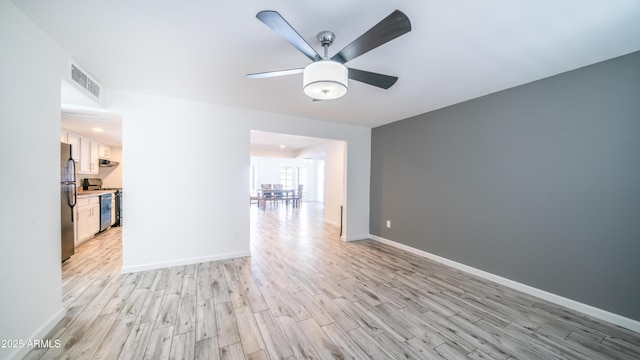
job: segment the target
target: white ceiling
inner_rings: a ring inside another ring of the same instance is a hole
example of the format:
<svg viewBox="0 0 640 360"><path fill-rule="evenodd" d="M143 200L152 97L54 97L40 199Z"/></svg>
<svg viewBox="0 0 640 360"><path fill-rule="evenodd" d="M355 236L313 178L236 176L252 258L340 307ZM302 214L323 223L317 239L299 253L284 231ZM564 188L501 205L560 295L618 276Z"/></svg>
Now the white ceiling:
<svg viewBox="0 0 640 360"><path fill-rule="evenodd" d="M61 125L63 129L84 136L89 137L98 141L103 144L113 146L122 146L122 115L105 111L99 111L94 108L89 108L78 106L63 106L61 116Z"/></svg>
<svg viewBox="0 0 640 360"><path fill-rule="evenodd" d="M336 140L298 136L259 131L252 130L250 134L251 151L252 155L260 156L283 157L301 157L319 159L324 159L325 155L325 149L323 146ZM315 152L310 150L315 149Z"/></svg>
<svg viewBox="0 0 640 360"><path fill-rule="evenodd" d="M245 0L241 1L73 0L12 0L55 40L87 71L106 88L128 90L370 127L378 126L625 54L640 50L640 0L497 0L403 1L329 0L310 2ZM329 54L334 54L397 8L411 19L412 31L348 63L351 67L400 77L389 91L352 81L347 96L333 101L313 102L303 94L301 74L265 79L248 79L246 73L303 67L311 61L254 17L257 11L277 10L322 55L322 51L315 39L317 31L332 30L337 36Z"/></svg>

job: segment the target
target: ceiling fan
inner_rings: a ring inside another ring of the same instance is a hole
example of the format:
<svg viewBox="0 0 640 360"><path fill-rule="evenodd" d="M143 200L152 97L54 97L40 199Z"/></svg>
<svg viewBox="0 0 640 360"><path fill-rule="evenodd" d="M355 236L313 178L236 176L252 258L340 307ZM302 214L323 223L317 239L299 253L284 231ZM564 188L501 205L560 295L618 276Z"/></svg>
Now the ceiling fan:
<svg viewBox="0 0 640 360"><path fill-rule="evenodd" d="M328 49L335 39L335 35L330 31L322 31L317 34L317 38L324 50L324 56L320 56L277 11L266 10L257 13L256 17L262 22L293 45L313 62L304 68L299 68L248 74L248 78L264 78L303 73L303 87L305 94L316 100L327 100L336 99L345 95L348 89L348 79L361 82L384 89L388 89L397 82L397 77L351 68L347 68L344 64L367 52L380 46L410 31L411 24L408 18L403 12L396 10L330 58L328 56Z"/></svg>

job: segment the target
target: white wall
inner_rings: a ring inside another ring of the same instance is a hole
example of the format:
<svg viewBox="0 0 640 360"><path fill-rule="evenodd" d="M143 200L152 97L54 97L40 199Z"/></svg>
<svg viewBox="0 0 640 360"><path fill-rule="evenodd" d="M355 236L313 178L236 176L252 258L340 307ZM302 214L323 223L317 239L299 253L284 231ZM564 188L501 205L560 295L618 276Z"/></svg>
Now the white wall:
<svg viewBox="0 0 640 360"><path fill-rule="evenodd" d="M43 337L64 314L61 298L60 201L60 94L61 72L67 62L65 55L46 35L8 1L0 0L0 105L0 163L3 170L0 191L0 266L2 295L0 299L0 340L14 339L26 341ZM22 357L29 349L25 347L21 349L0 347L0 359Z"/></svg>
<svg viewBox="0 0 640 360"><path fill-rule="evenodd" d="M250 155L250 130L266 131L349 141L359 151L349 152L348 161L357 165L349 174L353 181L347 185L350 221L345 230L348 239L363 238L368 235L369 178L371 129L266 113L120 91L107 91L107 103L110 109L123 114L123 185L127 193L126 207L127 221L123 229L123 271L131 271L248 255L249 251L249 212L247 196ZM150 180L148 173L156 174Z"/></svg>
<svg viewBox="0 0 640 360"><path fill-rule="evenodd" d="M345 144L341 142L329 143L326 149L325 183L325 220L330 223L339 226L341 222L340 207L346 205L345 192Z"/></svg>
<svg viewBox="0 0 640 360"><path fill-rule="evenodd" d="M326 141L321 144L311 147L305 149L300 152L300 156L312 156L316 154L324 154L325 160L317 171L322 173L324 188L316 194L325 204L325 221L337 226L341 225L341 214L340 207L346 205L346 160L348 156L346 143L342 141Z"/></svg>

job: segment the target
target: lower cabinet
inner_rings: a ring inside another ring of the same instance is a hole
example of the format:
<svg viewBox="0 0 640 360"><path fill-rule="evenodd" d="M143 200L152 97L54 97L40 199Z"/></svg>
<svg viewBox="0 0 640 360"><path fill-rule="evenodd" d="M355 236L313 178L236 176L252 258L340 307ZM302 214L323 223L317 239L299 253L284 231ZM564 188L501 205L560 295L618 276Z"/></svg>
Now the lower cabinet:
<svg viewBox="0 0 640 360"><path fill-rule="evenodd" d="M100 209L99 196L93 196L85 198L79 198L77 201L77 232L76 245L80 244L97 233L100 229Z"/></svg>

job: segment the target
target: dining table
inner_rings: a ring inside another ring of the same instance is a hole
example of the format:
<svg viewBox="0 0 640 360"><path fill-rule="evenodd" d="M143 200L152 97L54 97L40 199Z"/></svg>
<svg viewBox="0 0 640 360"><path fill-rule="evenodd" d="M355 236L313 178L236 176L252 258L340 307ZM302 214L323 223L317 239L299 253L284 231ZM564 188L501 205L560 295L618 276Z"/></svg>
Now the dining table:
<svg viewBox="0 0 640 360"><path fill-rule="evenodd" d="M296 189L263 189L258 191L258 204L263 210L266 206L266 201L279 202L284 201L288 205L290 201L295 204L295 197Z"/></svg>

